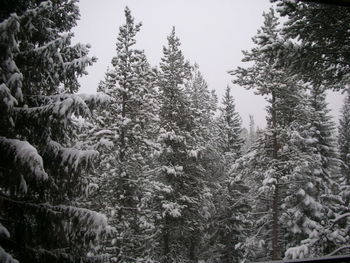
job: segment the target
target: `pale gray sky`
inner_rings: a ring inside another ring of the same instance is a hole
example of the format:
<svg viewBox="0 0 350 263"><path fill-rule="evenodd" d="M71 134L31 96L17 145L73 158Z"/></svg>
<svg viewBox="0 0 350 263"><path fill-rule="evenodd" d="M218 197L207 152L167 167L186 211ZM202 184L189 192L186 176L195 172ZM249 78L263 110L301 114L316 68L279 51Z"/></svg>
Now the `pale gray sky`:
<svg viewBox="0 0 350 263"><path fill-rule="evenodd" d="M247 91L243 88L231 85L232 77L226 72L242 64L242 51L253 47L251 39L256 33L263 21L262 12L268 10L271 5L269 0L246 0L242 1L232 0L101 0L80 0L81 19L74 30L76 42L90 43L92 47L90 54L98 58L98 62L88 68L89 75L81 78L81 93L95 93L100 80L103 80L106 70L115 54L115 44L119 28L125 22L124 13L125 6L129 7L136 22L142 22L143 26L137 36L137 47L144 50L152 66L158 65L162 56L162 46L167 44L166 38L170 33L172 26L176 26L176 32L181 41L183 54L192 64L197 62L210 88L216 90L220 100L228 83L233 87L232 93L236 101L236 109L242 117L244 127L248 126L249 114L254 115L256 124L261 127L265 127L265 100L260 96L254 95L252 91ZM330 96L333 112L335 116L342 102L341 96L333 94Z"/></svg>

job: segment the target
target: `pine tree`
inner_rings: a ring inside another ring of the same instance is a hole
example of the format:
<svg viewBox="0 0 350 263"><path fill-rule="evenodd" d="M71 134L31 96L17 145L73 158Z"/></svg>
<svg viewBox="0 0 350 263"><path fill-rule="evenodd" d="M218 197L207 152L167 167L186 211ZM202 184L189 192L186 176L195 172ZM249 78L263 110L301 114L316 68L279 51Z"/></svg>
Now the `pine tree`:
<svg viewBox="0 0 350 263"><path fill-rule="evenodd" d="M238 180L232 185L229 184L228 175L231 166L237 158L241 155L243 143L242 135L241 120L239 115L235 110L235 106L233 98L230 93L230 87L227 88L220 112L219 117L213 121L211 132L211 140L209 140L207 153L211 160L206 160L207 165L203 164L208 172L208 182L211 182L209 190L212 195L211 202L214 209L208 219L208 225L205 231L206 235L206 251L202 254L207 261L212 262L218 260L221 262L237 262L243 258L243 252L238 247L244 236L242 229L246 226L244 216L242 216L243 212L246 208L246 204L241 194L246 190L246 186L242 182Z"/></svg>
<svg viewBox="0 0 350 263"><path fill-rule="evenodd" d="M197 123L196 127L200 128L197 132L198 136L201 136L204 140L208 140L210 136L210 132L209 130L212 125L211 124L212 118L214 114L215 108L215 102L211 101L211 94L209 90L208 85L204 78L199 70L199 67L196 63L192 68L190 80L186 84L186 92L190 102L190 106L192 111L192 115ZM203 147L206 145L203 143Z"/></svg>
<svg viewBox="0 0 350 263"><path fill-rule="evenodd" d="M151 167L151 155L156 147L155 140L158 119L157 115L157 106L155 86L156 74L149 66L144 52L134 47L136 42L135 38L141 27L141 23L136 24L128 7L125 7L125 24L120 27L116 45L116 55L112 60L113 68L107 71L105 80L100 83L99 90L109 95L113 100L113 104L109 107L102 110L98 119L98 125L93 131L95 147L102 147L104 143L108 146L101 159L100 172L103 176L99 182L99 189L94 195L102 211L110 214L110 224L116 228L116 235L111 239L112 245L107 244L105 250L110 254L113 262L127 262L134 259L145 260L149 257L149 245L145 239L148 238L150 227L153 215L148 215L151 211L146 212L147 207L143 200L150 190L149 174Z"/></svg>
<svg viewBox="0 0 350 263"><path fill-rule="evenodd" d="M158 140L161 146L160 154L158 160L159 165L158 180L165 186L157 192L158 200L158 210L161 216L156 225L160 229L159 238L159 253L161 261L166 262L188 260L193 261L197 260L197 252L200 238L199 231L201 216L200 212L202 200L203 185L201 168L197 161L200 156L200 150L198 142L196 123L193 116L189 99L185 91L185 85L191 76L189 63L185 61L184 57L180 48L180 42L173 29L168 37L168 46L163 48L163 57L160 64L159 81L160 99L160 132Z"/></svg>
<svg viewBox="0 0 350 263"><path fill-rule="evenodd" d="M265 19L264 24L253 39L253 42L257 45L250 52L244 51L244 57L243 61L250 61L255 62L253 66L247 69L239 67L235 72L230 72L236 76L235 83L239 84L249 89L256 88L258 94L270 96L269 103L270 103L268 124L271 135L270 139L272 143L271 145L272 149L271 154L272 159L277 161L278 157L279 144L278 139L278 128L277 111L278 95L282 93L285 88L286 77L280 68L280 63L277 55L281 49L281 38L278 29L278 20L275 16L273 9L268 13L263 14ZM278 240L280 235L278 221L278 205L280 197L279 180L280 174L277 169L270 168L274 173L274 181L272 205L272 259L279 259L280 249L278 244Z"/></svg>
<svg viewBox="0 0 350 263"><path fill-rule="evenodd" d="M1 213L0 258L6 262L17 262L14 258L21 262L62 262L93 261L98 259L93 257L87 258L87 253L97 245L98 241L108 229L106 217L93 211L75 206L84 191L87 179L82 174L91 167L98 152L91 150L82 151L75 146L77 142L76 129L78 125L75 117L82 116L88 119L91 115L90 108L99 103L106 100L107 96L81 96L73 94L79 87L77 78L85 73L86 66L91 65L95 59L88 57L88 46L80 44L71 45L72 33L68 33L80 15L75 1L28 1L24 4L17 1L10 2L4 5L1 12L0 35L1 49L0 98L1 123L0 132L0 193Z"/></svg>
<svg viewBox="0 0 350 263"><path fill-rule="evenodd" d="M227 161L227 165L234 162L238 158L242 155L242 149L244 142L242 135L242 122L241 118L238 113L235 109L235 103L233 98L231 94L231 87L227 86L223 99L222 103L222 107L220 109L220 115L218 120L219 132L218 136L219 144L224 154L226 154Z"/></svg>
<svg viewBox="0 0 350 263"><path fill-rule="evenodd" d="M286 256L291 258L312 256L312 257L325 255L333 251L339 244L344 243L345 236L341 229L335 230L339 225L335 220L342 211L342 206L343 202L338 195L339 190L337 181L339 172L338 168L340 163L337 155L334 134L334 124L331 119L325 98L325 89L321 86L310 86L308 122L305 126L305 130L299 134L304 138L299 141L302 152L301 158L298 170L294 169L293 179L288 187L287 195L294 196L290 193L296 193L295 198L289 197L284 207L285 213L281 216L282 220L288 218L286 234L290 248L286 251Z"/></svg>
<svg viewBox="0 0 350 263"><path fill-rule="evenodd" d="M284 52L283 41L278 28L278 21L272 9L268 14L264 14L265 20L264 24L253 39L256 46L249 52L244 52L244 61L251 61L255 63L249 68L239 68L233 73L236 77L235 82L249 89L255 88L259 94L269 96L268 100L269 104L267 108L267 127L253 148L240 162L248 162L248 167L239 169L238 173L246 175L252 173L251 168L255 167L253 174L259 174L259 178L249 180L256 181L257 188L252 189L258 198L252 206L257 209L256 213L261 213L263 208L268 212L256 222L258 233L268 226L273 226L266 231L270 237L261 238L272 241L263 245L257 240L251 243L263 247L271 251L272 260L281 257L283 250L290 245L284 236L291 230L280 226L284 215L284 211L290 202L296 198L295 194L298 190L289 186L293 185L294 180L308 182L313 180L312 175L303 177L301 170L306 169L303 164L303 160L311 160L311 155L304 150L306 137L302 136L303 129L307 128L309 112L305 98L305 88L298 75L290 75L279 53ZM257 253L254 257L268 259L267 255ZM313 206L306 209L312 210Z"/></svg>
<svg viewBox="0 0 350 263"><path fill-rule="evenodd" d="M332 137L332 124L328 115L324 99L324 90L318 90L319 85L310 88L301 81L301 76L292 72L286 66L280 54L285 52L283 44L283 39L278 32L277 20L272 12L265 14L265 24L253 40L257 46L249 52L245 52L245 61L251 61L255 64L247 69L239 68L234 72L237 78L235 82L247 88L256 88L261 95L270 94L267 118L268 127L248 154L240 160L233 171L247 177L248 182L252 181L257 186L251 190L258 198L252 204L254 213L263 213L263 211L270 211L255 222L259 235L254 234L254 238L248 242L247 246L263 248L251 256L254 258L267 259L264 249L272 250L272 258L276 259L286 250L285 257L292 258L320 255L329 252L336 243L345 241L343 233L335 233L329 225L340 211L342 200L333 193L337 186L335 179L337 160ZM309 88L311 93L309 101L305 101L306 95L305 90ZM262 243L258 240L265 240L272 236L272 243ZM268 237L260 235L264 229L268 233ZM322 242L323 238L329 238L330 242ZM329 233L333 234L334 238L329 237ZM250 174L256 174L256 179ZM271 220L273 226L269 228Z"/></svg>

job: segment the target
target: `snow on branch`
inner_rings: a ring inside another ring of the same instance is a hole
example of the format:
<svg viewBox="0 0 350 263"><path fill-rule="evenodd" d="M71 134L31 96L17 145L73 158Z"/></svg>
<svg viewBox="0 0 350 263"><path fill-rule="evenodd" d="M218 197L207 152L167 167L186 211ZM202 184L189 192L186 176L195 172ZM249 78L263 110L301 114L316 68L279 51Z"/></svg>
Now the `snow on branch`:
<svg viewBox="0 0 350 263"><path fill-rule="evenodd" d="M106 216L97 212L87 209L83 208L79 208L71 206L59 205L61 206L56 206L52 208L55 210L61 212L66 215L72 220L76 219L79 220L82 225L86 225L95 232L95 233L98 237L102 232L103 231L110 231Z"/></svg>
<svg viewBox="0 0 350 263"><path fill-rule="evenodd" d="M62 100L43 106L27 108L22 107L20 108L14 108L16 113L17 114L26 120L35 121L38 119L53 120L59 120L65 123L71 118L72 114L79 116L88 117L92 114L89 109L85 103L80 97L76 96L70 96Z"/></svg>
<svg viewBox="0 0 350 263"><path fill-rule="evenodd" d="M83 234L85 239L92 238L96 240L100 239L102 235L111 233L115 229L108 225L106 216L97 212L88 209L65 205L54 206L47 203L40 203L38 204L13 200L5 196L0 196L0 201L7 207L16 211L25 209L29 213L33 215L37 218L45 218L48 220L56 222L61 222L65 227L65 231L67 235L78 235ZM7 230L2 231L1 224L0 226L0 236L3 231L6 236L8 234Z"/></svg>
<svg viewBox="0 0 350 263"><path fill-rule="evenodd" d="M67 94L65 93L56 95L46 96L41 95L31 96L28 98L32 103L36 105L40 105L44 104L46 105L52 103L57 103L65 100L70 98L71 99L75 100L77 104L80 103L85 112L85 115L89 116L88 110L96 107L97 106L104 105L110 103L113 99L113 98L106 94L101 92L99 92L95 94Z"/></svg>
<svg viewBox="0 0 350 263"><path fill-rule="evenodd" d="M343 218L350 217L350 213L343 213L345 214L337 215L338 216L334 219L330 221L334 223L334 224L343 219Z"/></svg>
<svg viewBox="0 0 350 263"><path fill-rule="evenodd" d="M15 259L9 254L0 246L0 262L5 263L20 263Z"/></svg>
<svg viewBox="0 0 350 263"><path fill-rule="evenodd" d="M167 215L172 216L170 217L176 218L181 216L182 212L183 209L186 208L186 205L181 205L175 202L168 201L164 201L162 204L162 210L163 208L162 216L164 217Z"/></svg>
<svg viewBox="0 0 350 263"><path fill-rule="evenodd" d="M65 148L63 147L58 143L54 141L50 141L47 145L45 152L46 153L51 156L58 162L60 162L62 167L64 167L68 166L75 171L77 171L83 165L85 165L85 168L95 160L99 154L97 151L93 150L82 150L71 148Z"/></svg>
<svg viewBox="0 0 350 263"><path fill-rule="evenodd" d="M108 224L106 216L97 212L88 209L75 207L71 206L60 205L60 206L51 207L56 211L61 212L68 221L65 225L65 230L72 239L77 237L80 241L82 237L85 244L91 247L94 242L97 243L106 235L113 233L116 230Z"/></svg>
<svg viewBox="0 0 350 263"><path fill-rule="evenodd" d="M113 98L110 96L106 94L101 92L97 92L96 94L77 94L77 96L81 97L85 103L94 108L95 107L99 105L103 105L112 102Z"/></svg>
<svg viewBox="0 0 350 263"><path fill-rule="evenodd" d="M14 60L14 52L18 52L18 44L16 38L16 36L20 29L19 20L18 16L16 14L12 14L9 18L5 20L0 23L0 42L4 48L3 51L3 57L0 70L3 78L4 84L1 84L0 91L0 96L4 98L1 102L5 104L5 108L8 112L17 102L17 100L22 101L22 81L23 77L18 68ZM14 94L10 93L13 92Z"/></svg>
<svg viewBox="0 0 350 263"><path fill-rule="evenodd" d="M0 109L5 109L5 112L9 112L12 111L13 107L18 103L15 97L13 97L10 90L5 84L1 84L0 87Z"/></svg>
<svg viewBox="0 0 350 263"><path fill-rule="evenodd" d="M25 141L21 141L16 139L8 139L0 136L0 148L1 164L5 167L10 164L12 168L21 171L25 176L29 174L37 180L43 181L48 179L48 176L44 169L42 157L38 153L37 151L32 145Z"/></svg>
<svg viewBox="0 0 350 263"><path fill-rule="evenodd" d="M4 237L9 238L10 236L10 235L7 229L0 223L0 237Z"/></svg>
<svg viewBox="0 0 350 263"><path fill-rule="evenodd" d="M285 259L298 259L307 257L309 254L309 247L306 245L305 244L295 247L288 248L286 252L285 253Z"/></svg>
<svg viewBox="0 0 350 263"><path fill-rule="evenodd" d="M13 50L18 50L18 45L15 36L19 31L20 25L18 16L15 14L11 14L9 18L4 20L0 24L0 37L1 43L3 43L7 48L9 53Z"/></svg>

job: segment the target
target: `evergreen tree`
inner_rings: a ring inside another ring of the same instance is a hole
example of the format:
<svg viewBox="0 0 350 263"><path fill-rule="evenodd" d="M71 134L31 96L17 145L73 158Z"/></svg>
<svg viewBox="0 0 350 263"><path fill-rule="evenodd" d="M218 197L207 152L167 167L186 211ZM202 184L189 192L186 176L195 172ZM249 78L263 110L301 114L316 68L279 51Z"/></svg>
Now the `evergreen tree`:
<svg viewBox="0 0 350 263"><path fill-rule="evenodd" d="M199 230L201 218L201 207L204 187L202 177L202 168L197 161L200 156L200 149L198 142L196 123L193 116L189 99L185 92L185 85L190 77L190 65L186 62L180 48L180 42L175 33L175 27L168 37L168 46L163 48L163 57L160 64L159 81L160 99L160 132L158 140L161 146L160 154L158 160L159 165L158 180L165 186L156 193L158 200L158 210L162 214L156 225L160 229L159 238L160 249L159 253L161 261L167 262L187 260L196 261L200 235Z"/></svg>
<svg viewBox="0 0 350 263"><path fill-rule="evenodd" d="M204 142L208 140L210 136L210 129L212 125L211 121L212 122L215 109L215 102L211 98L211 94L208 88L208 85L204 78L199 70L199 67L196 63L192 68L190 80L186 84L186 92L189 99L190 105L192 112L192 116L196 119L193 121L197 122L196 127L200 128L197 130L197 135L203 138L203 147L207 144Z"/></svg>
<svg viewBox="0 0 350 263"><path fill-rule="evenodd" d="M272 242L264 245L267 250L271 250L273 260L281 257L283 250L301 241L293 234L295 230L288 221L286 229L282 223L294 213L305 215L314 213L318 215L327 210L321 203L321 192L316 195L311 189L306 190L304 186L316 179L312 167L305 167L305 163L314 164L316 156L310 149L314 146L308 145L311 134L307 134L303 131L310 128L311 116L313 112L311 104L308 108L305 99L305 85L298 79L299 75L290 75L279 54L284 51L282 43L284 42L279 32L277 19L272 9L265 17L264 25L253 40L256 45L250 52L244 52L244 61L251 61L255 64L247 69L239 68L234 72L236 77L235 82L247 88L256 88L260 95L270 95L267 118L268 126L264 133L264 139L260 138L246 158L247 167L237 172L245 174L251 172L249 166L255 167L260 173L261 178L256 178L257 189L253 189L253 193L258 193L257 205L255 205L258 214L263 207L269 212L256 223L258 229L269 227L272 222L272 227L268 232L271 236ZM295 206L299 200L304 200L307 205L300 210ZM312 205L306 195L298 196L299 192L310 194L315 201ZM309 234L310 228L299 230L304 236ZM329 175L321 179L321 184L325 184L330 179ZM266 258L266 255L257 253L255 256ZM294 238L287 238L290 234ZM257 240L256 245L261 245ZM301 218L299 222L305 222Z"/></svg>
<svg viewBox="0 0 350 263"><path fill-rule="evenodd" d="M87 257L87 253L97 245L98 241L108 230L107 220L105 216L84 208L75 207L84 191L87 179L81 173L92 167L93 161L99 153L93 150L82 151L75 146L77 142L76 129L79 125L75 117L82 116L87 118L91 116L89 108L105 100L107 96L82 96L71 94L79 89L77 78L86 73L84 69L96 59L88 57L88 46L80 44L71 45L72 33L68 33L80 15L75 1L26 1L13 1L4 5L1 11L0 36L1 47L0 52L0 109L1 113L0 142L0 219L0 259L6 262L17 262L14 258L21 262L77 262L96 261L95 257Z"/></svg>
<svg viewBox="0 0 350 263"><path fill-rule="evenodd" d="M246 185L239 180L230 185L228 174L231 166L234 162L241 154L244 142L242 137L241 118L235 110L235 104L233 98L230 93L231 89L227 87L220 112L220 114L213 124L212 135L212 139L209 145L210 149L211 157L214 161L209 162L212 168L208 167L208 171L215 167L216 172L210 174L209 181L211 182L212 204L215 208L208 221L210 223L206 231L208 236L207 241L207 251L205 251L204 256L209 262L238 262L243 259L243 253L239 246L240 243L244 237L243 229L247 226L243 215L244 211L247 207L243 197L242 192L247 190Z"/></svg>
<svg viewBox="0 0 350 263"><path fill-rule="evenodd" d="M251 61L255 64L247 69L239 68L234 72L236 78L235 82L247 88L256 88L259 94L270 95L267 118L268 126L263 135L247 155L240 160L233 171L247 177L248 182L255 182L256 187L251 190L259 199L253 201L253 212L257 214L264 213L258 220L254 219L259 234L253 234L254 238L249 241L246 246L260 247L252 258L268 259L264 251L271 250L273 259L280 257L283 251L287 249L285 256L293 258L330 252L332 246L340 240L344 241L342 233L336 234L326 225L336 218L336 213L342 201L332 193L336 187L335 179L337 158L334 149L334 141L331 137L333 127L327 114L323 92L312 86L310 101L305 100L305 92L306 86L299 80L301 76L292 74L286 66L283 56L284 52L283 39L278 31L278 24L277 19L272 11L265 16L264 25L253 40L257 46L249 52L244 52L244 61ZM330 242L321 242L329 233L333 233L335 238ZM269 237L260 236L264 228ZM272 242L264 243L263 239L268 241L271 236ZM269 211L266 215L263 211ZM251 176L255 174L256 178Z"/></svg>
<svg viewBox="0 0 350 263"><path fill-rule="evenodd" d="M152 230L149 217L153 217L147 209L143 200L149 191L149 174L151 167L151 155L155 148L155 136L158 120L155 86L156 74L150 67L143 51L134 48L136 42L135 38L141 27L141 23L136 25L128 7L125 7L125 13L126 23L120 27L116 45L116 55L112 60L112 69L107 71L105 80L100 83L99 90L109 95L113 100L113 104L109 107L102 110L97 121L98 125L93 131L95 147L107 146L101 159L100 172L102 176L98 182L99 188L94 195L94 199L98 200L98 205L103 212L110 214L110 224L116 228L116 234L111 241L111 246L107 242L105 250L112 256L112 262L127 262L135 259L144 260L149 257L149 245L146 240Z"/></svg>
<svg viewBox="0 0 350 263"><path fill-rule="evenodd" d="M238 113L235 109L235 105L234 100L231 94L231 87L227 86L220 110L220 115L218 121L219 130L218 137L220 147L222 151L226 156L227 160L227 165L234 162L235 159L239 158L242 154L242 149L244 142L242 135L241 118Z"/></svg>
<svg viewBox="0 0 350 263"><path fill-rule="evenodd" d="M279 146L278 137L279 127L277 118L278 102L279 95L282 94L286 87L287 78L280 67L280 62L277 55L279 53L282 40L279 33L278 26L278 20L275 15L272 8L269 13L263 13L265 19L264 24L253 39L256 46L250 52L244 51L244 57L243 61L251 61L255 64L248 68L239 68L235 71L230 72L236 76L235 83L239 84L248 89L256 88L258 94L270 96L269 101L270 105L268 109L268 129L270 134L271 148L271 158L277 162ZM280 232L279 234L278 214L279 210L278 206L280 197L279 186L279 182L280 174L277 168L270 167L273 174L268 175L273 177L274 187L272 189L272 232L271 236L272 240L272 259L278 259L280 256L279 240Z"/></svg>
<svg viewBox="0 0 350 263"><path fill-rule="evenodd" d="M286 224L289 228L286 232L289 248L286 252L286 257L294 258L299 257L321 256L332 252L339 244L344 243L345 236L341 229L335 230L337 223L335 220L342 211L342 201L338 194L339 190L337 182L339 172L338 168L340 163L337 155L334 134L334 124L331 119L325 98L325 89L321 86L310 86L308 122L305 126L305 130L299 134L305 139L299 141L303 155L300 155L308 165L306 165L301 161L298 169L292 175L294 178L289 185L287 192L290 192L286 205L284 205L285 212L281 217L288 220ZM291 193L297 193L292 199ZM298 145L298 140L293 144Z"/></svg>

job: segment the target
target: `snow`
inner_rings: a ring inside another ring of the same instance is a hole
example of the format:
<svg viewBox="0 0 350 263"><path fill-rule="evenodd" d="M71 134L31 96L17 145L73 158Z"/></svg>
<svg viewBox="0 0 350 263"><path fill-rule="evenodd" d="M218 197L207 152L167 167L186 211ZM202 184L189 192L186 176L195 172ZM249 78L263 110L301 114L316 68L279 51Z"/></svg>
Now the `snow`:
<svg viewBox="0 0 350 263"><path fill-rule="evenodd" d="M347 241L346 238L345 239L343 235L338 229L334 231L328 235L329 240L334 241L337 243L341 243L346 244Z"/></svg>
<svg viewBox="0 0 350 263"><path fill-rule="evenodd" d="M168 202L163 203L162 206L162 207L164 210L162 214L163 217L167 214L175 218L180 217L181 215L181 213L182 209L186 206L180 205L177 203L166 201Z"/></svg>
<svg viewBox="0 0 350 263"><path fill-rule="evenodd" d="M1 84L0 87L0 97L2 98L2 102L5 104L7 111L12 110L13 106L18 104L18 101L12 96L10 91L6 85L5 84Z"/></svg>
<svg viewBox="0 0 350 263"><path fill-rule="evenodd" d="M52 141L48 144L47 150L53 153L55 157L61 160L61 166L65 167L69 166L69 168L71 168L76 171L79 169L81 164L83 164L87 165L97 158L96 157L100 154L97 151L93 150L82 150L71 148L66 148L62 147L59 143Z"/></svg>
<svg viewBox="0 0 350 263"><path fill-rule="evenodd" d="M176 175L176 172L174 167L164 167L165 172L169 175Z"/></svg>
<svg viewBox="0 0 350 263"><path fill-rule="evenodd" d="M104 129L105 130L101 130L95 133L94 132L94 136L99 137L97 136L110 135L114 135L114 132L110 130Z"/></svg>
<svg viewBox="0 0 350 263"><path fill-rule="evenodd" d="M0 262L3 263L20 263L15 259L9 254L0 246Z"/></svg>
<svg viewBox="0 0 350 263"><path fill-rule="evenodd" d="M92 104L96 105L96 104L100 105L109 103L113 101L113 98L110 96L106 94L101 92L97 92L96 94L77 94L77 96L81 97L84 101L84 102L88 104Z"/></svg>
<svg viewBox="0 0 350 263"><path fill-rule="evenodd" d="M199 150L190 150L188 155L190 156L188 157L197 158L198 158Z"/></svg>
<svg viewBox="0 0 350 263"><path fill-rule="evenodd" d="M19 188L22 193L27 193L28 189L27 183L26 182L22 174L21 176L21 180Z"/></svg>
<svg viewBox="0 0 350 263"><path fill-rule="evenodd" d="M115 144L111 141L107 139L101 138L98 144L99 146L103 146L107 148L107 149L111 149L114 145Z"/></svg>
<svg viewBox="0 0 350 263"><path fill-rule="evenodd" d="M289 247L285 253L285 259L298 259L307 257L309 253L309 249L307 245L303 245L299 246L290 248Z"/></svg>
<svg viewBox="0 0 350 263"><path fill-rule="evenodd" d="M30 171L37 181L38 180L42 181L48 179L48 176L44 169L42 157L38 153L36 149L30 144L26 141L22 141L15 139L8 139L0 136L0 146L3 150L4 154L10 156L14 159L15 167L17 168L21 168L24 170Z"/></svg>
<svg viewBox="0 0 350 263"><path fill-rule="evenodd" d="M297 195L304 197L306 193L305 192L303 189L300 189L297 193Z"/></svg>
<svg viewBox="0 0 350 263"><path fill-rule="evenodd" d="M8 238L10 237L10 235L7 229L0 223L0 236Z"/></svg>
<svg viewBox="0 0 350 263"><path fill-rule="evenodd" d="M343 213L345 214L337 215L337 217L333 220L331 221L335 223L336 222L337 222L342 219L346 217L350 217L350 213Z"/></svg>
<svg viewBox="0 0 350 263"><path fill-rule="evenodd" d="M10 15L8 19L3 20L0 24L0 38L1 42L8 46L10 50L12 48L16 50L18 49L17 43L15 38L15 34L20 30L19 18L15 13ZM8 68L10 72L14 72L13 68Z"/></svg>
<svg viewBox="0 0 350 263"><path fill-rule="evenodd" d="M22 82L23 76L22 74L18 72L14 72L7 81L6 85L9 87L16 87L15 97L16 97L18 101L23 101L22 86Z"/></svg>
<svg viewBox="0 0 350 263"><path fill-rule="evenodd" d="M92 231L95 235L98 240L103 232L109 233L114 230L108 225L107 218L106 216L100 213L83 208L71 207L73 206L58 205L60 206L51 207L54 209L64 213L67 214L68 218L74 219L72 218L74 218L78 220L84 224L82 225L87 225L88 227L88 231L87 235L89 235Z"/></svg>

